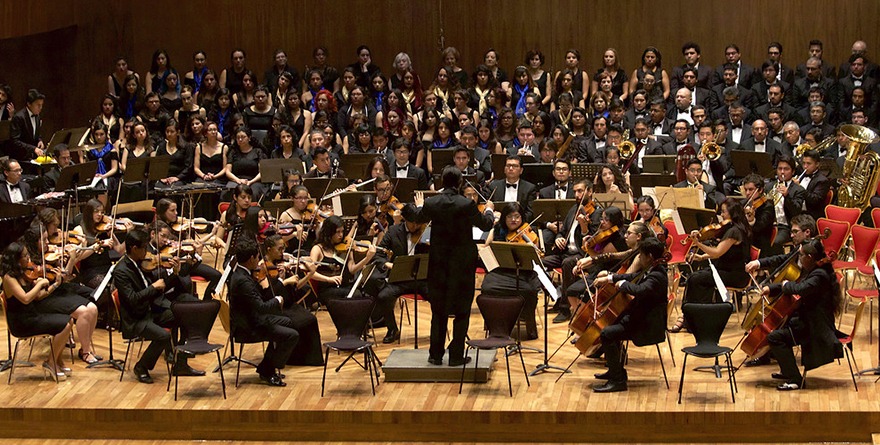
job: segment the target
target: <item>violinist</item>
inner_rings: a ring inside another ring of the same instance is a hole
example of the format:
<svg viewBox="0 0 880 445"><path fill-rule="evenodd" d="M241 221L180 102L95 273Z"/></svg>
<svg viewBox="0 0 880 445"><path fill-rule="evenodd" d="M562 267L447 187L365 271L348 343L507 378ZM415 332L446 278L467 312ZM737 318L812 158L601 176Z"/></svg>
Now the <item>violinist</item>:
<svg viewBox="0 0 880 445"><path fill-rule="evenodd" d="M147 256L150 238L147 232L140 230L131 230L126 234L125 245L126 254L119 261L113 272L113 279L119 294L120 306L121 329L125 336L140 337L151 342L133 368L137 380L142 383L154 383L150 373L164 350L167 355L171 353L170 335L166 328L175 329L178 323L170 309L171 302L166 299L171 295L165 294L166 284L165 279L155 278L153 273L142 270L141 264ZM186 354L180 354L173 368L174 375L190 375L195 376L204 375L204 371L195 370L188 365ZM192 301L196 297L179 295L180 301Z"/></svg>
<svg viewBox="0 0 880 445"><path fill-rule="evenodd" d="M750 281L742 266L750 259L751 238L749 226L739 201L734 198L728 198L720 206L721 223L713 235L706 235L713 239L700 239L701 233L695 230L689 235L693 241L693 246L705 253L694 255L693 261L715 260L713 263L722 281L729 287L745 287ZM694 272L688 277L684 293L683 303L721 303L711 268L706 267ZM684 321L681 316L669 331L675 333L685 329Z"/></svg>
<svg viewBox="0 0 880 445"><path fill-rule="evenodd" d="M238 184L233 191L233 196L229 206L220 216L220 224L214 238L225 247L226 245L226 233L231 230L236 226L243 223L247 213L248 208L250 208L253 198L253 193L249 185L242 184ZM232 253L230 251L227 256Z"/></svg>
<svg viewBox="0 0 880 445"><path fill-rule="evenodd" d="M314 262L336 263L330 269L323 265L313 277L313 281L317 283L315 290L319 300L323 304L332 299L346 298L351 291L355 281L354 275L362 271L367 264L372 261L376 253L375 245L370 245L363 259L356 261L352 251L354 247L344 244L344 240L352 242L355 240L346 240L344 221L339 216L331 216L324 221L317 236L316 244L311 249L310 257ZM355 290L352 296L358 298L362 296L359 290Z"/></svg>
<svg viewBox="0 0 880 445"><path fill-rule="evenodd" d="M417 190L426 190L433 189L433 184L430 183L428 176L424 170L414 165L410 164L410 148L406 139L398 138L391 145L395 161L390 173L392 178L413 178L417 180Z"/></svg>
<svg viewBox="0 0 880 445"><path fill-rule="evenodd" d="M661 221L654 200L651 196L646 195L636 199L636 204L638 212L638 217L635 221L640 221L649 227L660 240L665 242L668 232L668 231Z"/></svg>
<svg viewBox="0 0 880 445"><path fill-rule="evenodd" d="M685 173L686 179L673 185L673 188L693 188L703 192L704 203L704 207L708 209L716 209L717 205L724 200L724 195L717 191L716 187L709 184L701 180L704 170L703 171L702 161L696 158L689 160L686 166Z"/></svg>
<svg viewBox="0 0 880 445"><path fill-rule="evenodd" d="M80 254L79 250L70 250L70 257L66 259L62 256L61 264L56 267L46 264L49 245L46 228L39 223L33 223L26 232L23 241L31 257L35 262L34 269L48 270L46 274L37 270L31 271L42 277L55 281L50 275L57 275L61 277L56 288L47 298L41 300L37 303L42 312L68 315L75 320L76 333L82 345L78 354L81 359L89 365L104 359L95 354L93 349L92 338L96 326L98 315L97 307L92 299L93 289L72 281L75 277L74 267Z"/></svg>
<svg viewBox="0 0 880 445"><path fill-rule="evenodd" d="M191 277L191 269L194 258L190 256L185 258L179 251L175 251L173 245L177 240L173 237L171 228L162 221L157 221L150 226L150 241L147 259L141 263L141 268L154 273L159 277L165 279L166 287L164 293L168 301L179 300L178 296L184 294L188 295L185 299L189 300L189 294L193 288L193 283ZM209 285L206 291L206 299L210 299L213 288Z"/></svg>
<svg viewBox="0 0 880 445"><path fill-rule="evenodd" d="M359 240L368 240L376 244L380 243L384 235L387 228L378 218L378 208L375 195L364 195L360 200L357 219L356 221L357 227L355 234L355 238Z"/></svg>
<svg viewBox="0 0 880 445"><path fill-rule="evenodd" d="M113 230L109 229L102 232L97 229L102 225L111 226L107 223L111 218L104 214L104 206L97 199L90 199L82 209L82 222L72 230L74 234L83 235L86 245L96 246L95 249L83 251L79 258L80 282L89 287L95 289L99 287L113 262L111 258L110 250L114 250L116 254L125 254L125 243L120 243ZM126 220L125 225L127 231L131 231L135 227ZM100 296L94 298L100 302Z"/></svg>
<svg viewBox="0 0 880 445"><path fill-rule="evenodd" d="M821 161L821 156L818 151L812 149L806 151L803 155L801 160L803 171L798 177L791 180L806 190L803 195L803 210L814 218L819 218L824 217L824 214L827 194L830 189L830 180L818 169Z"/></svg>
<svg viewBox="0 0 880 445"><path fill-rule="evenodd" d="M187 265L187 269L190 274L207 279L209 283L203 296L205 300L211 298L211 292L216 286L221 278L221 273L214 268L203 263L201 255L205 245L205 243L196 237L193 242L195 252L192 258L193 261ZM156 208L158 220L164 223L172 230L179 221L178 210L176 203L166 198L162 198L157 203ZM189 231L186 226L180 226L183 233L180 237L171 234L171 230L165 237L169 242L178 240L185 241L190 240ZM216 240L215 233L209 235L207 241ZM214 232L217 230L215 225Z"/></svg>
<svg viewBox="0 0 880 445"><path fill-rule="evenodd" d="M70 315L45 310L38 304L60 287L60 274L54 283L45 278L39 277L29 278L27 273L32 264L30 256L24 245L18 242L13 242L4 249L0 262L0 274L2 274L2 288L7 300L6 316L10 329L22 336L30 336L46 334L53 335L52 342L55 357L49 356L42 366L52 372L60 379L66 378L62 357L65 351L64 346L70 335Z"/></svg>
<svg viewBox="0 0 880 445"><path fill-rule="evenodd" d="M374 184L374 189L376 197L376 202L378 206L378 212L376 216L387 226L399 223L402 219L401 212L403 205L393 194L394 188L391 178L385 175L380 175L376 180Z"/></svg>
<svg viewBox="0 0 880 445"><path fill-rule="evenodd" d="M628 378L621 355L621 342L629 339L638 347L664 340L665 333L667 290L668 283L667 270L663 261L666 244L654 237L649 237L638 244L639 253L637 257L638 269L647 271L638 282L631 282L637 275L633 273L621 274L610 273L596 280L597 285L612 284L623 293L631 295L635 298L628 308L615 324L605 327L601 332L600 337L608 368L607 372L594 375L598 379L608 380L605 384L593 387L593 391L600 393L626 391Z"/></svg>
<svg viewBox="0 0 880 445"><path fill-rule="evenodd" d="M756 174L749 174L743 179L742 192L747 200L744 206L744 213L751 228L752 238L752 244L761 250L761 256L766 257L782 253L782 246L773 244L773 234L776 218L772 201L764 192L764 178Z"/></svg>
<svg viewBox="0 0 880 445"><path fill-rule="evenodd" d="M300 337L287 362L288 365L323 366L322 347L318 320L310 311L297 302L306 294L308 281L315 274L316 266L309 261L285 260L284 248L285 244L280 235L271 235L263 242L263 264L255 271L260 275L266 275L257 277L261 289L263 302L271 302L277 294L284 298L280 313L289 319Z"/></svg>
<svg viewBox="0 0 880 445"><path fill-rule="evenodd" d="M418 280L394 283L388 283L387 279L394 265L393 259L403 256L426 253L428 249L423 249L426 224L419 224L405 219L403 224L398 224L390 226L378 246L392 252L394 256L390 257L385 250L378 250L375 259L376 270L367 286L368 290L377 297L377 304L376 311L383 315L387 329L387 333L383 339L383 343L388 344L395 342L400 338L400 331L394 315L395 304L401 295L414 293L428 299L427 281Z"/></svg>
<svg viewBox="0 0 880 445"><path fill-rule="evenodd" d="M543 262L545 267L549 269L562 268L562 290L567 289L574 281L573 269L578 260L583 258L584 253L581 247L584 236L596 232L601 223L602 208L592 200L593 184L587 179L582 179L572 186L577 202L568 212L561 226L557 228L557 222L548 222L546 226L549 232L555 233L550 253L544 257ZM558 314L554 319L554 323L561 323L567 321L571 315L571 308L567 298L561 298L556 301L554 308Z"/></svg>
<svg viewBox="0 0 880 445"><path fill-rule="evenodd" d="M293 225L291 232L291 239L288 246L287 251L292 253L298 249L309 251L314 241L316 230L311 229L316 226L323 220L322 215L327 215L322 212L315 215L316 208L316 204L310 202L309 192L307 188L301 185L294 188L290 197L294 201L292 206L281 213L278 218L279 227L283 227ZM306 226L310 224L314 224L314 226Z"/></svg>
<svg viewBox="0 0 880 445"><path fill-rule="evenodd" d="M807 371L831 362L836 358L843 357L842 348L837 336L834 322L841 306L841 294L834 270L824 251L822 243L817 240L808 241L799 248L798 261L801 268L800 278L795 282L787 281L763 287L762 292L766 295L775 295L780 294L800 296L800 304L794 315L780 328L771 332L767 337L772 353L779 363L780 373L773 373L772 377L783 381L776 389L783 391L797 390L804 387L804 380L798 368L792 348L796 345L802 345L802 364Z"/></svg>
<svg viewBox="0 0 880 445"><path fill-rule="evenodd" d="M519 284L516 270L507 268L497 267L485 275L482 285L481 292L486 295L505 296L517 294L523 297L525 304L519 318L524 321L526 329L526 340L538 339L535 315L538 291L540 287L536 271L521 271L519 277ZM523 210L519 203L514 202L504 207L499 221L490 232L483 248L487 248L494 241L504 241L534 245L538 242L537 233L531 230L527 222L523 220Z"/></svg>

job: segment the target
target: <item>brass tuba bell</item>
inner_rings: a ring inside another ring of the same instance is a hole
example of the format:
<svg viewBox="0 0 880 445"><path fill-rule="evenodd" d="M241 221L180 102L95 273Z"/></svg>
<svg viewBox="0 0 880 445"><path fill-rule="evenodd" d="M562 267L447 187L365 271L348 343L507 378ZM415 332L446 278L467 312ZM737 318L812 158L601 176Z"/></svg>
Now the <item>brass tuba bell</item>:
<svg viewBox="0 0 880 445"><path fill-rule="evenodd" d="M880 156L874 152L865 150L868 145L878 140L878 136L874 131L862 126L849 124L841 126L840 131L848 138L847 153L843 168L842 177L847 179L841 186L838 193L838 204L843 207L864 209L870 206L870 199L876 192L880 176Z"/></svg>

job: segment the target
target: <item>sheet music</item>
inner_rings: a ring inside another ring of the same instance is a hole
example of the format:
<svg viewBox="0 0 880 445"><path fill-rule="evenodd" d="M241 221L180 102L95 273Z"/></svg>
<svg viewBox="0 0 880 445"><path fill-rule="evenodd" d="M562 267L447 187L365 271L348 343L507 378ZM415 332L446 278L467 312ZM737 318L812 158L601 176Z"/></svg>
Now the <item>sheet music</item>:
<svg viewBox="0 0 880 445"><path fill-rule="evenodd" d="M491 249L488 245L478 245L478 252L479 256L483 262L487 272L490 272L500 266L499 265Z"/></svg>
<svg viewBox="0 0 880 445"><path fill-rule="evenodd" d="M713 263L709 260L709 265L712 272L714 282L718 291L721 296L723 302L730 302L730 299L727 290L726 286L718 273L718 272Z"/></svg>
<svg viewBox="0 0 880 445"><path fill-rule="evenodd" d="M551 280L542 266L535 262L532 262L533 269L537 274L538 278L542 285L542 286L554 302L559 298L556 287Z"/></svg>
<svg viewBox="0 0 880 445"><path fill-rule="evenodd" d="M685 234L686 233L681 220L680 214L676 211L671 214L677 233L681 234Z"/></svg>
<svg viewBox="0 0 880 445"><path fill-rule="evenodd" d="M342 198L339 195L335 196L331 199L334 215L344 215L342 208L341 199Z"/></svg>
<svg viewBox="0 0 880 445"><path fill-rule="evenodd" d="M92 295L92 299L97 302L98 298L103 294L110 281L112 278L112 274L116 267L116 263L111 265L111 266L98 287Z"/></svg>
<svg viewBox="0 0 880 445"><path fill-rule="evenodd" d="M232 261L226 266L223 272L220 279L217 284L215 288L213 293L218 296L222 293L222 290L231 272L232 268Z"/></svg>
<svg viewBox="0 0 880 445"><path fill-rule="evenodd" d="M350 291L346 297L347 299L351 299L352 298L354 293L358 288L363 276L362 274L358 274L358 275Z"/></svg>

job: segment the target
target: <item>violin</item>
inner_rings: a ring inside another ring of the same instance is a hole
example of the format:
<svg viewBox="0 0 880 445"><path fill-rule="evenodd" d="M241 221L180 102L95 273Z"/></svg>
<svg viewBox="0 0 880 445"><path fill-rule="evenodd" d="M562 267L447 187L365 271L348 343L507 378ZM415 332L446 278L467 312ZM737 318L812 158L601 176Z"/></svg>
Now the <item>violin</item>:
<svg viewBox="0 0 880 445"><path fill-rule="evenodd" d="M65 243L64 236L63 232L59 230L49 237L48 243L52 245L59 246ZM85 236L71 232L67 232L67 237L66 244L80 245Z"/></svg>
<svg viewBox="0 0 880 445"><path fill-rule="evenodd" d="M173 241L168 245L161 249L161 254L166 256L179 257L192 257L196 252L195 242L191 240L187 240L180 243Z"/></svg>
<svg viewBox="0 0 880 445"><path fill-rule="evenodd" d="M666 233L665 228L661 222L660 223L660 218L655 214L651 220L647 222L647 226L652 230L657 238L665 241Z"/></svg>
<svg viewBox="0 0 880 445"><path fill-rule="evenodd" d="M145 271L152 271L161 267L164 269L170 269L172 266L171 262L174 258L173 256L160 254L159 255L148 252L140 263L141 269Z"/></svg>
<svg viewBox="0 0 880 445"><path fill-rule="evenodd" d="M214 224L202 218L189 219L185 218L179 218L176 222L171 225L172 230L176 232L187 231L191 228L199 233L206 233L209 229L209 225Z"/></svg>
<svg viewBox="0 0 880 445"><path fill-rule="evenodd" d="M398 198L392 195L388 200L383 203L379 204L379 217L385 219L389 216L394 216L395 212L399 213L404 208L404 204L400 202Z"/></svg>
<svg viewBox="0 0 880 445"><path fill-rule="evenodd" d="M700 242L704 242L713 239L720 239L728 229L733 226L731 220L726 220L719 223L713 223L703 227L699 230L697 235L682 239L682 244L687 244L688 239ZM690 262L698 250L695 242L686 254L685 258L687 262Z"/></svg>
<svg viewBox="0 0 880 445"><path fill-rule="evenodd" d="M103 221L98 223L97 223L95 228L99 232L109 232L111 229L117 232L123 233L127 232L126 224L130 223L136 227L142 227L146 224L142 223L134 222L126 218L119 218L115 220L115 227L113 224L113 219L105 214Z"/></svg>
<svg viewBox="0 0 880 445"><path fill-rule="evenodd" d="M319 210L316 204L312 202L308 204L306 208L302 213L302 217L303 221L311 221L314 219L315 223L320 223L333 214L327 213Z"/></svg>
<svg viewBox="0 0 880 445"><path fill-rule="evenodd" d="M345 253L350 250L353 250L354 252L363 254L366 253L373 244L368 241L356 241L350 236L346 236L343 241L335 246L336 253ZM376 250L385 253L389 258L394 255L391 250L377 246L375 246Z"/></svg>
<svg viewBox="0 0 880 445"><path fill-rule="evenodd" d="M532 230L530 224L526 223L521 226L520 229L515 232L508 233L506 237L506 241L508 242L529 244L535 246L538 241L538 234Z"/></svg>
<svg viewBox="0 0 880 445"><path fill-rule="evenodd" d="M45 268L32 262L31 261L25 269L25 277L28 281L33 282L40 278L44 278L52 282L57 281L57 271L54 269Z"/></svg>
<svg viewBox="0 0 880 445"><path fill-rule="evenodd" d="M608 229L599 231L584 242L584 251L588 253L589 256L594 257L600 253L596 249L597 245L605 243L611 236L619 231L619 226L614 226Z"/></svg>

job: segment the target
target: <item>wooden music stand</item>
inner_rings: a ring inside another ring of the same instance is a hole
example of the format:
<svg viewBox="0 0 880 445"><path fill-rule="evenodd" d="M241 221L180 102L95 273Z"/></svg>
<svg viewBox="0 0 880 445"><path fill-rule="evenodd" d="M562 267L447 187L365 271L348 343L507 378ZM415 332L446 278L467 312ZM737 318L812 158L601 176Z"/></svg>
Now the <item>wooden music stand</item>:
<svg viewBox="0 0 880 445"><path fill-rule="evenodd" d="M687 187L687 188L664 187L658 186L653 189L654 193L654 198L657 208L664 209L674 209L682 207L686 207L704 209L704 197L702 197L699 190Z"/></svg>
<svg viewBox="0 0 880 445"><path fill-rule="evenodd" d="M689 233L694 230L698 230L708 225L719 222L718 221L715 211L707 209L684 207L678 207L678 214L685 233Z"/></svg>
<svg viewBox="0 0 880 445"><path fill-rule="evenodd" d="M357 216L361 200L365 196L375 196L375 192L352 191L343 193L331 200L333 204L335 214L341 216ZM337 202L339 206L337 209Z"/></svg>
<svg viewBox="0 0 880 445"><path fill-rule="evenodd" d="M454 164L453 158L455 149L440 149L431 151L433 171L440 172L447 166ZM468 149L469 157L469 165L473 164L473 152Z"/></svg>
<svg viewBox="0 0 880 445"><path fill-rule="evenodd" d="M569 211L578 201L574 199L536 199L531 204L532 212L537 215L541 215L536 222L555 222L559 223L565 219Z"/></svg>
<svg viewBox="0 0 880 445"><path fill-rule="evenodd" d="M266 159L260 160L259 169L262 183L275 183L284 181L284 171L289 170L293 170L301 174L305 173L303 163L299 158L291 158L289 159Z"/></svg>
<svg viewBox="0 0 880 445"><path fill-rule="evenodd" d="M393 195L398 198L401 202L414 202L413 193L418 188L418 180L414 178L392 178L391 183L393 184L394 190Z"/></svg>

